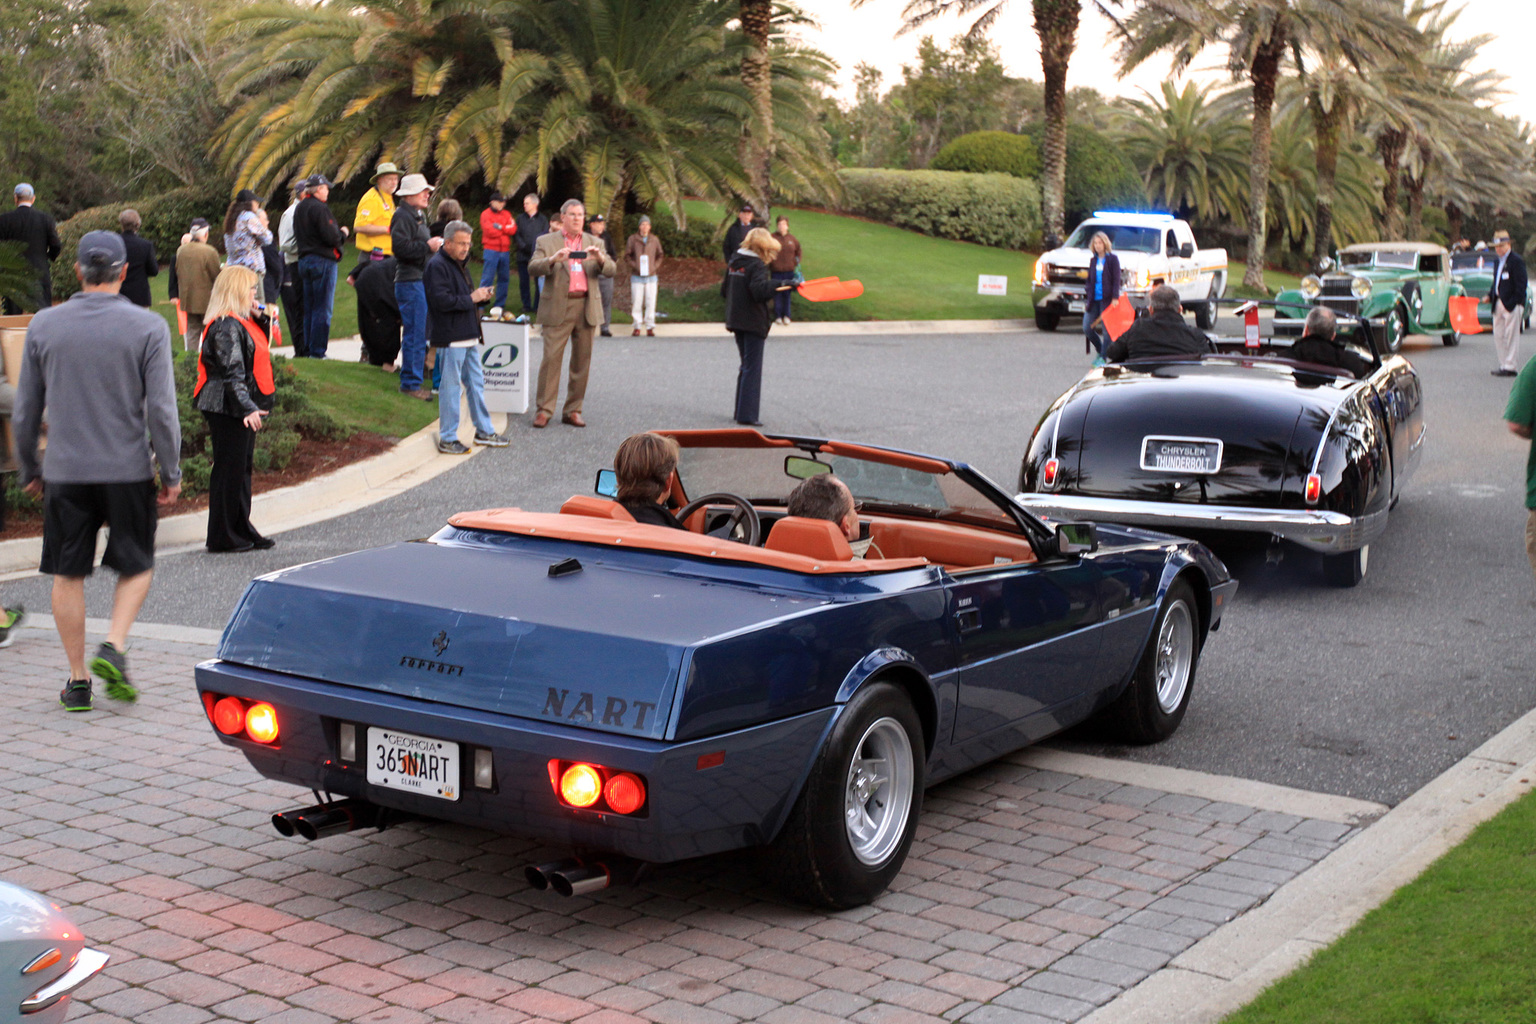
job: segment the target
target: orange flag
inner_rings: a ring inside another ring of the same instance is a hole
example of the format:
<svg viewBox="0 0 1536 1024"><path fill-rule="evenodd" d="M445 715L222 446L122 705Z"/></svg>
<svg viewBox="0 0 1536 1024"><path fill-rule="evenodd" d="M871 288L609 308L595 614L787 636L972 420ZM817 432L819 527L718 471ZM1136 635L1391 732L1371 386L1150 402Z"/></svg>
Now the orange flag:
<svg viewBox="0 0 1536 1024"><path fill-rule="evenodd" d="M188 314L183 308L178 298L173 300L176 308L178 325L180 334L184 337L186 335L188 326Z"/></svg>
<svg viewBox="0 0 1536 1024"><path fill-rule="evenodd" d="M1483 328L1478 319L1477 310L1479 298L1471 296L1454 296L1449 299L1450 316L1451 324L1456 332L1465 335L1474 335L1482 332Z"/></svg>
<svg viewBox="0 0 1536 1024"><path fill-rule="evenodd" d="M799 286L797 291L805 299L816 302L842 300L856 298L862 295L864 290L861 281L840 281L836 278L808 281Z"/></svg>
<svg viewBox="0 0 1536 1024"><path fill-rule="evenodd" d="M1135 322L1135 312L1127 296L1122 294L1102 313L1102 321L1112 341L1116 340Z"/></svg>

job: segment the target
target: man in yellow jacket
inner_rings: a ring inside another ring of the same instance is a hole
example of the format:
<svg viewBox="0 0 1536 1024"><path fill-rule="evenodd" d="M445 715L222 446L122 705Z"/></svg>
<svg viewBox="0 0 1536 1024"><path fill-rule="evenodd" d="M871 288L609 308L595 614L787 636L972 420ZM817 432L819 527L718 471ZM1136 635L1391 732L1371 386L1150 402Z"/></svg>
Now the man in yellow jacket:
<svg viewBox="0 0 1536 1024"><path fill-rule="evenodd" d="M354 223L355 243L361 254L369 254L375 249L381 249L384 256L392 255L390 224L396 207L394 192L400 180L400 171L394 163L384 162L377 165L373 181L373 187L364 194L357 208Z"/></svg>

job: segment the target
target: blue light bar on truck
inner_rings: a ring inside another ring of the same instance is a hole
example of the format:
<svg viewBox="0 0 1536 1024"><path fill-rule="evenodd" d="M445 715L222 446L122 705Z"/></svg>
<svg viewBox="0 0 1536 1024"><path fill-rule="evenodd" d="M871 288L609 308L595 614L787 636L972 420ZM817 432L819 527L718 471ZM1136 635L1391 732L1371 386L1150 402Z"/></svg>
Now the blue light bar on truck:
<svg viewBox="0 0 1536 1024"><path fill-rule="evenodd" d="M1133 217L1150 220L1171 221L1177 219L1170 213L1163 213L1148 211L1095 211L1093 215L1096 218Z"/></svg>

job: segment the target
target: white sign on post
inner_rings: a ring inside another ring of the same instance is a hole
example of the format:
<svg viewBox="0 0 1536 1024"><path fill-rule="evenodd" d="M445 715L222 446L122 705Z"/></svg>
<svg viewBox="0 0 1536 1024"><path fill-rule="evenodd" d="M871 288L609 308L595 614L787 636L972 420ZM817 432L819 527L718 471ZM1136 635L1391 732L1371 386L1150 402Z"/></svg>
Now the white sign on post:
<svg viewBox="0 0 1536 1024"><path fill-rule="evenodd" d="M526 414L529 405L528 370L529 324L482 321L483 340L477 351L481 360L484 377L484 397L489 411L513 414Z"/></svg>
<svg viewBox="0 0 1536 1024"><path fill-rule="evenodd" d="M978 275L978 295L1007 296L1007 276Z"/></svg>

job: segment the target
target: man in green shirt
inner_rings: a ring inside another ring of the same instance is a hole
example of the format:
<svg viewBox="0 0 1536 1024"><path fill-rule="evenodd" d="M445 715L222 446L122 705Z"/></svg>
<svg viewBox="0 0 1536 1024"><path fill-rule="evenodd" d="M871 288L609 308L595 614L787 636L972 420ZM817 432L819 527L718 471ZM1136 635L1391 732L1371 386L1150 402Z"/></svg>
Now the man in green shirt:
<svg viewBox="0 0 1536 1024"><path fill-rule="evenodd" d="M1510 430L1519 437L1530 440L1536 430L1536 357L1527 362L1515 381L1504 416ZM1527 494L1526 505L1530 512L1526 532L1526 547L1533 571L1536 571L1536 442L1533 442L1526 469Z"/></svg>

